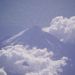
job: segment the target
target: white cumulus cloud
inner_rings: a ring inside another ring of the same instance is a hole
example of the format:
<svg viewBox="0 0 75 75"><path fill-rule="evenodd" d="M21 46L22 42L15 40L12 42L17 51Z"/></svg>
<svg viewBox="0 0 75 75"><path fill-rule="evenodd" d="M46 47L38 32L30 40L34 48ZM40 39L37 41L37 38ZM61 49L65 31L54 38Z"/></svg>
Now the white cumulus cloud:
<svg viewBox="0 0 75 75"><path fill-rule="evenodd" d="M52 20L49 27L46 27L42 29L44 31L52 34L56 36L56 37L60 39L60 41L64 41L65 42L69 40L70 41L71 39L71 41L75 40L75 34L74 36L75 32L75 16L69 18L61 16L57 16L59 17L56 17L53 19Z"/></svg>
<svg viewBox="0 0 75 75"><path fill-rule="evenodd" d="M5 73L6 70L7 74L6 74L2 74L3 75L7 75L8 74L11 75L11 74L14 75L59 75L59 73L63 71L63 67L68 63L66 63L67 57L63 57L58 60L54 60L53 57L54 53L53 55L53 52L48 52L47 49L36 49L38 48L29 49L25 47L22 45L17 45L13 46L10 46L6 47L1 50L0 51L0 67L4 67L4 71L3 69L2 72ZM0 71L0 75L1 75L1 74L1 70Z"/></svg>

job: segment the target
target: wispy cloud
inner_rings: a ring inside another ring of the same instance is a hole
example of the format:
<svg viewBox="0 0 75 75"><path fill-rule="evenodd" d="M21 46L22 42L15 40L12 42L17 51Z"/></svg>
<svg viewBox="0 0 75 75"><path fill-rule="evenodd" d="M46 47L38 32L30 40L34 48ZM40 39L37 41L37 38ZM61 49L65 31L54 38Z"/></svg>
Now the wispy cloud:
<svg viewBox="0 0 75 75"><path fill-rule="evenodd" d="M7 73L9 73L11 74L9 75L14 74L18 75L16 74L24 75L59 75L59 73L63 71L63 67L67 64L66 61L68 59L67 57L63 57L58 60L54 60L52 59L54 55L54 53L52 52L48 52L46 48L44 49L39 49L35 48L31 49L28 49L22 45L16 45L14 46L9 46L1 50L0 51L0 61L1 59L0 64L0 65L2 68L3 66Z"/></svg>

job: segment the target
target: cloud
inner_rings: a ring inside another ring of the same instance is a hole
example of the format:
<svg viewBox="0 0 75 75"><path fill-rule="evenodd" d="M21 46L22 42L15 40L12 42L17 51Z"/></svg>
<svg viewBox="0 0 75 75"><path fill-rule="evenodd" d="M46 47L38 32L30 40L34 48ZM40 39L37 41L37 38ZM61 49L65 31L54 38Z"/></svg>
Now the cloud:
<svg viewBox="0 0 75 75"><path fill-rule="evenodd" d="M0 68L0 75L7 75L7 74L3 68Z"/></svg>
<svg viewBox="0 0 75 75"><path fill-rule="evenodd" d="M59 41L64 41L64 42L68 41L72 40L71 41L75 40L75 34L74 36L75 30L75 16L68 18L61 16L57 16L59 17L56 17L53 19L52 20L49 27L46 27L42 29L44 31L50 33L54 35L58 38L61 40Z"/></svg>
<svg viewBox="0 0 75 75"><path fill-rule="evenodd" d="M68 58L67 57L63 57L58 60L53 60L54 53L52 52L48 52L46 48L44 49L36 49L38 48L28 49L29 48L22 46L24 45L16 45L14 46L8 46L4 48L1 50L0 51L0 61L1 59L0 63L0 67L4 67L3 73L6 73L7 71L7 74L4 74L2 75L6 75L8 74L9 75L13 74L11 75L59 75L59 73L63 71L63 67L67 64L66 62Z"/></svg>

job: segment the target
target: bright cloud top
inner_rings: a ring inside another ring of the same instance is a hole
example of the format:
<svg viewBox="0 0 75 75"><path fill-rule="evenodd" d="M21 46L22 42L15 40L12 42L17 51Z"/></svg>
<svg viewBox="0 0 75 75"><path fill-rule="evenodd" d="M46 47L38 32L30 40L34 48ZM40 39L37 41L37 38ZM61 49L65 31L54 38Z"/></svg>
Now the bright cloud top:
<svg viewBox="0 0 75 75"><path fill-rule="evenodd" d="M48 32L54 35L60 39L60 41L64 41L65 42L69 40L73 40L71 39L75 40L74 37L75 39L75 34L74 36L75 32L75 16L68 18L61 16L57 16L59 17L55 17L51 22L49 27L46 27L42 29L43 31Z"/></svg>
<svg viewBox="0 0 75 75"><path fill-rule="evenodd" d="M47 49L35 49L37 48L29 49L27 48L22 45L17 45L13 46L9 46L1 50L0 51L0 61L1 59L0 63L0 67L2 67L5 69L3 70L2 71L5 72L6 70L7 74L2 74L5 75L12 75L10 74L15 75L59 75L60 71L61 73L63 68L67 63L66 62L67 58L66 57L62 57L62 58L58 60L54 60L52 59L54 54L52 53L54 52L48 52ZM1 70L0 71L0 75L1 75Z"/></svg>

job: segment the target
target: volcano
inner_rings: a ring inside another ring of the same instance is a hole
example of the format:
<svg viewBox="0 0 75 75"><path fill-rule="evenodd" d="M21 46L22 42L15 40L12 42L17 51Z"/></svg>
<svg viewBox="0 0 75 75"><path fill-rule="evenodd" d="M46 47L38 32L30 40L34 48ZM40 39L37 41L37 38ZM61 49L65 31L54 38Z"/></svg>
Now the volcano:
<svg viewBox="0 0 75 75"><path fill-rule="evenodd" d="M1 46L2 44L2 47L9 45L12 45L21 44L26 46L27 44L29 47L30 48L34 48L32 47L41 48L39 49L48 48L46 49L51 50L59 54L61 54L58 52L62 51L62 44L63 46L62 42L61 42L54 36L46 32L43 32L40 27L36 26L28 28L27 28L24 30L13 36L2 42Z"/></svg>

